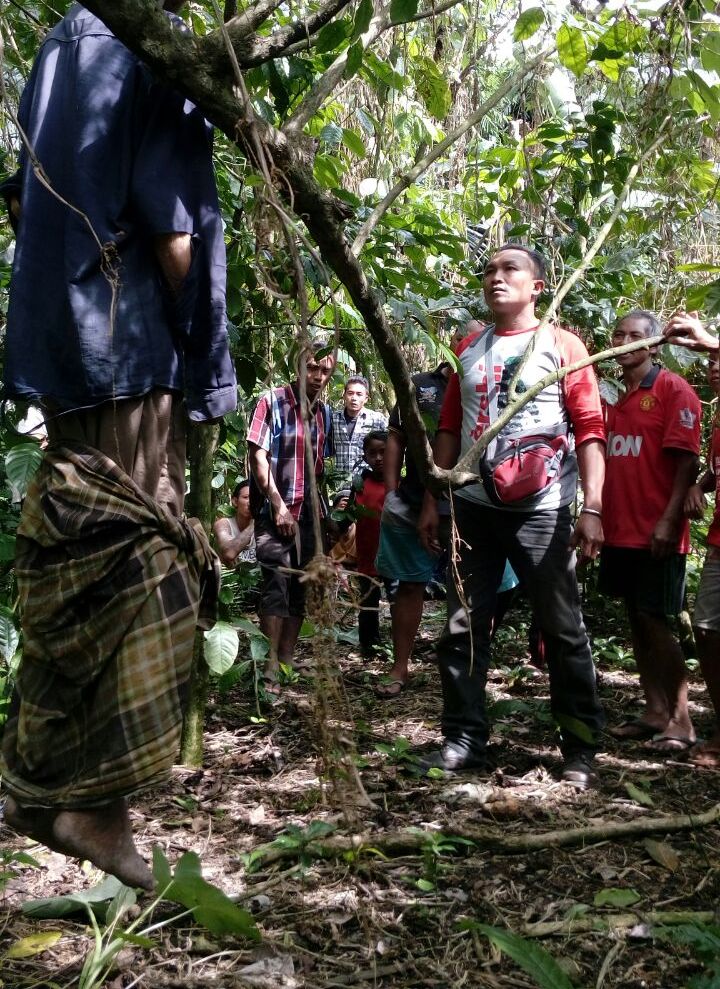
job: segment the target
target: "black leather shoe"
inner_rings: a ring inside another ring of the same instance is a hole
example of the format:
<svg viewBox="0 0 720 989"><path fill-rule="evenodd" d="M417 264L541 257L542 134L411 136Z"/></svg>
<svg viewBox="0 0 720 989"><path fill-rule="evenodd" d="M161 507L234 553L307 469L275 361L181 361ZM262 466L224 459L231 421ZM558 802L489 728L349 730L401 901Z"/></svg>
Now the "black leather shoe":
<svg viewBox="0 0 720 989"><path fill-rule="evenodd" d="M594 787L598 781L597 774L594 769L593 756L586 754L576 754L565 759L561 770L560 781L567 783L580 790L584 790Z"/></svg>
<svg viewBox="0 0 720 989"><path fill-rule="evenodd" d="M417 766L422 773L426 773L431 769L440 769L447 773L487 769L487 760L484 753L471 750L464 746L451 742L446 742L441 749L430 752L418 759Z"/></svg>

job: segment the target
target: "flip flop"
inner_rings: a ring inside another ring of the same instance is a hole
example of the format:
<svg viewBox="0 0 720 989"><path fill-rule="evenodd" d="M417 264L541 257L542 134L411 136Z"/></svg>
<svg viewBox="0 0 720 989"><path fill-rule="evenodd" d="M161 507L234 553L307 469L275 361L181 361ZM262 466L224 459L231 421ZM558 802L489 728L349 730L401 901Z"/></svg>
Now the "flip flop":
<svg viewBox="0 0 720 989"><path fill-rule="evenodd" d="M392 679L388 681L390 682L377 684L374 688L375 695L380 699L392 699L400 696L408 688L408 681L404 681L397 679Z"/></svg>
<svg viewBox="0 0 720 989"><path fill-rule="evenodd" d="M639 719L628 719L615 726L608 729L609 734L614 738L626 740L649 740L653 738L657 735L657 729L651 725Z"/></svg>
<svg viewBox="0 0 720 989"><path fill-rule="evenodd" d="M294 662L290 664L293 671L302 676L309 676L314 674L314 665L312 662L305 660L299 660L301 661Z"/></svg>
<svg viewBox="0 0 720 989"><path fill-rule="evenodd" d="M661 734L657 734L643 744L643 749L660 754L677 754L688 751L696 745L695 741L685 737L667 736Z"/></svg>

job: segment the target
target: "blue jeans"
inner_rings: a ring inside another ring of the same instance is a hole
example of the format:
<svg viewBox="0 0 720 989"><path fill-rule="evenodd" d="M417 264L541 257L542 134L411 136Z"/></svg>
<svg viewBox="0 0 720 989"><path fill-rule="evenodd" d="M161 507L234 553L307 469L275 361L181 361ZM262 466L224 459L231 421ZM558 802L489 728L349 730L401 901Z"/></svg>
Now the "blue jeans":
<svg viewBox="0 0 720 989"><path fill-rule="evenodd" d="M490 636L497 593L507 558L527 592L545 644L550 684L552 712L561 729L561 749L565 757L582 752L592 755L598 747L598 735L606 723L597 693L595 673L587 634L582 618L575 568L575 554L569 549L572 527L570 508L524 513L486 507L458 496L455 501L455 513L460 538L458 572L470 619L458 594L453 567L449 566L448 597L448 620L437 647L443 694L442 730L446 739L478 752L486 746L489 732L485 700L487 672L490 661Z"/></svg>

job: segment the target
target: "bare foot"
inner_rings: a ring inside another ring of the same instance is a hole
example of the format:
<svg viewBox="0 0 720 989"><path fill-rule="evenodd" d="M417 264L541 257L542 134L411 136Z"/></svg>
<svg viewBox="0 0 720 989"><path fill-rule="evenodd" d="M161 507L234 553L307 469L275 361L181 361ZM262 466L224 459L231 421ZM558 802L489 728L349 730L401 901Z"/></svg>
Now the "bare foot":
<svg viewBox="0 0 720 989"><path fill-rule="evenodd" d="M115 876L128 886L152 889L154 885L153 875L135 847L125 800L121 799L98 808L78 810L60 810L24 807L8 796L5 806L4 816L7 823L14 830L42 843L52 850L83 860L87 859L98 868Z"/></svg>
<svg viewBox="0 0 720 989"><path fill-rule="evenodd" d="M53 825L53 837L66 853L90 861L97 867L121 880L126 885L151 890L154 886L154 879L146 863L135 848L126 801L120 799L101 807L78 810L62 810L58 812Z"/></svg>

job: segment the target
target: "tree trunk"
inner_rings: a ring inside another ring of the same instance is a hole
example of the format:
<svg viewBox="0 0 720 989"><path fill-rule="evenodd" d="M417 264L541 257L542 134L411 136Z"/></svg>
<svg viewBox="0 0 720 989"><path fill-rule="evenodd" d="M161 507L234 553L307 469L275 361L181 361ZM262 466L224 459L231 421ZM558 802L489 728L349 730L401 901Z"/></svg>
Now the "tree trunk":
<svg viewBox="0 0 720 989"><path fill-rule="evenodd" d="M188 451L190 466L190 490L186 503L187 515L199 518L209 536L211 530L213 509L212 498L213 458L219 434L219 425L199 425L193 423L189 424ZM196 635L182 735L180 759L181 764L188 766L202 766L204 721L209 685L209 672L203 653L204 640L203 633L198 629Z"/></svg>

